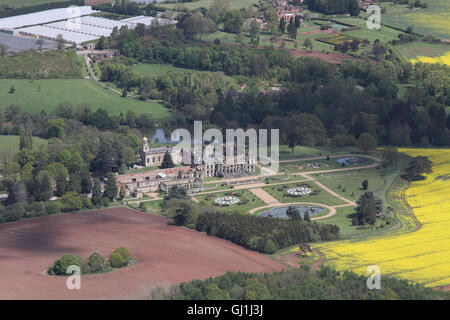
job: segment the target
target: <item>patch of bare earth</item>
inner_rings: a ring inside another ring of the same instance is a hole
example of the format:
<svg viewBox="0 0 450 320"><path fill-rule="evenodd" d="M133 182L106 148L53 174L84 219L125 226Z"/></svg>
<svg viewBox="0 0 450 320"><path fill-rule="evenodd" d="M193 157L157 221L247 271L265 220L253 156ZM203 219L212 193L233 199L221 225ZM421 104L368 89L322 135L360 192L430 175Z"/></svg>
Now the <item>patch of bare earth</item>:
<svg viewBox="0 0 450 320"><path fill-rule="evenodd" d="M113 208L102 210L45 217L10 223L0 225L0 299L108 299L143 298L155 286L172 284L220 275L228 271L261 272L271 272L283 269L282 265L265 256L233 244L228 241L209 236L195 231L170 225L164 217L148 214L124 208ZM81 276L81 290L67 290L65 277L50 276L43 273L58 258L64 254L69 253L86 258L97 249L104 255L109 255L117 246L125 246L139 262L134 266L103 274Z"/></svg>

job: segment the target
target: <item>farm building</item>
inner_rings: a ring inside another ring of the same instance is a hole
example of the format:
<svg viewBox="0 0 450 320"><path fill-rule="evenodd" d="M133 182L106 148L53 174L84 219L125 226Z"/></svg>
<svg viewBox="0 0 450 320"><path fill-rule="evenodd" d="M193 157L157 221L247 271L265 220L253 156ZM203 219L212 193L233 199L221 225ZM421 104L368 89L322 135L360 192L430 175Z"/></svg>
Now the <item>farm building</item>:
<svg viewBox="0 0 450 320"><path fill-rule="evenodd" d="M142 16L136 16L138 17L134 17L121 20L121 22L124 22L132 24L137 27L137 24L143 24L146 26L151 26L155 21L159 23L161 25L165 25L176 24L176 20L167 19L167 18Z"/></svg>
<svg viewBox="0 0 450 320"><path fill-rule="evenodd" d="M74 7L54 9L48 10L27 14L9 17L0 19L0 27L3 28L15 29L23 27L43 24L56 21L79 17L91 14L97 12L89 6L83 6L81 7Z"/></svg>
<svg viewBox="0 0 450 320"><path fill-rule="evenodd" d="M55 39L60 33L64 39L69 42L79 44L89 41L96 40L103 36L106 37L110 36L115 28L119 29L123 27L126 27L131 29L135 27L134 25L129 23L102 18L89 16L84 17L80 17L76 19L70 19L46 24L42 26L33 26L19 29L20 32L25 34L34 35L49 39Z"/></svg>

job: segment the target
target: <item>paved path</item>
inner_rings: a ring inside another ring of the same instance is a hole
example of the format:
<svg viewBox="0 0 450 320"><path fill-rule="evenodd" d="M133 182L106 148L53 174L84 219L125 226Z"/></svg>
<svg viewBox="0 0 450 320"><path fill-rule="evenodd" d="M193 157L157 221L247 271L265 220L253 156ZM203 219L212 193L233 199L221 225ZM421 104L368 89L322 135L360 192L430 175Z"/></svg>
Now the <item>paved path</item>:
<svg viewBox="0 0 450 320"><path fill-rule="evenodd" d="M253 188L255 189L250 189L251 192L266 203L269 204L278 204L280 203L278 199L274 198L271 194L267 193L266 191L261 188Z"/></svg>

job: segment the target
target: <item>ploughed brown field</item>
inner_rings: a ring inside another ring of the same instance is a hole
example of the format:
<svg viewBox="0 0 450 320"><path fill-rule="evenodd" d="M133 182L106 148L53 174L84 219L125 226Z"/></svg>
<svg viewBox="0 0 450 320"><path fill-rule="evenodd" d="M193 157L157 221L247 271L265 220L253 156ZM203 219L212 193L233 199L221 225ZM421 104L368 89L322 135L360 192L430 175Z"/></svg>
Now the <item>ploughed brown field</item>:
<svg viewBox="0 0 450 320"><path fill-rule="evenodd" d="M103 210L45 217L10 223L0 224L0 299L138 299L145 298L150 290L159 284L164 286L176 283L220 275L227 271L270 272L283 269L282 265L263 255L245 249L230 242L187 229L170 225L166 218L123 208L112 208ZM102 255L107 256L118 246L124 246L130 250L132 256L140 261L133 266L108 273L82 276L81 281L81 290L67 290L66 285L66 277L50 276L44 273L55 260L64 254L69 253L86 258L98 249Z"/></svg>

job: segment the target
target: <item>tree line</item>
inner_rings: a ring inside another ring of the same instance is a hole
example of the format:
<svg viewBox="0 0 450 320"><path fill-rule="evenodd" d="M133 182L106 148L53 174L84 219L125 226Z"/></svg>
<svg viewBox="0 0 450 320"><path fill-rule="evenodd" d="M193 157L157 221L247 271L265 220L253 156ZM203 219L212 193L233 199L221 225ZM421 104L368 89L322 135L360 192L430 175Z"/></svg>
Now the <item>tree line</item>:
<svg viewBox="0 0 450 320"><path fill-rule="evenodd" d="M381 281L381 290L368 290L366 277L349 271L339 272L328 266L321 266L320 270L312 270L304 264L301 268L292 269L279 272L261 274L238 272L228 272L221 276L208 278L204 280L195 280L174 285L168 289L158 287L151 292L148 298L154 300L245 300L442 300L448 300L450 297L449 293L435 290L416 284L412 284L405 280L394 277L382 276Z"/></svg>
<svg viewBox="0 0 450 320"><path fill-rule="evenodd" d="M236 214L231 214L209 211L198 215L196 226L196 231L205 232L210 235L225 239L249 249L265 253L272 253L279 249L305 242L332 240L339 238L339 227L335 225L301 221L293 219L286 220L280 219L267 218L256 216Z"/></svg>
<svg viewBox="0 0 450 320"><path fill-rule="evenodd" d="M359 4L357 0L306 0L305 2L310 10L322 12L329 15L342 14L349 14L353 16L358 16L360 12Z"/></svg>

